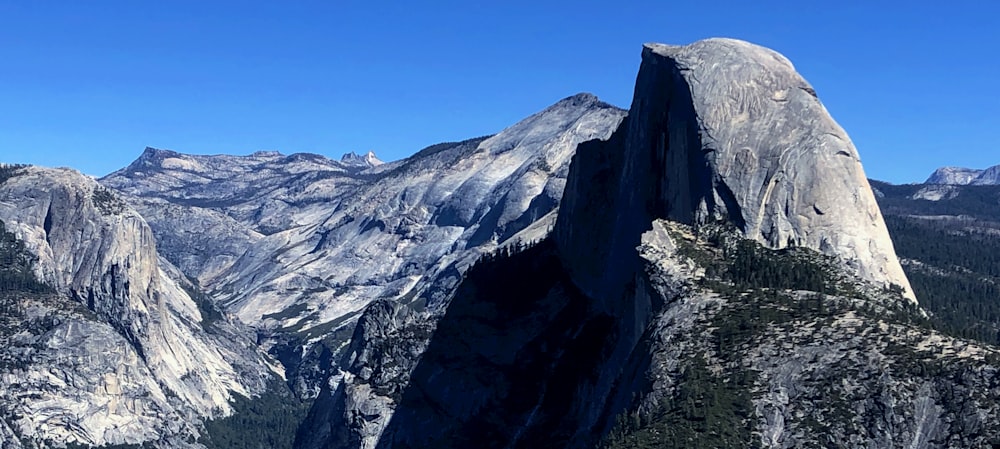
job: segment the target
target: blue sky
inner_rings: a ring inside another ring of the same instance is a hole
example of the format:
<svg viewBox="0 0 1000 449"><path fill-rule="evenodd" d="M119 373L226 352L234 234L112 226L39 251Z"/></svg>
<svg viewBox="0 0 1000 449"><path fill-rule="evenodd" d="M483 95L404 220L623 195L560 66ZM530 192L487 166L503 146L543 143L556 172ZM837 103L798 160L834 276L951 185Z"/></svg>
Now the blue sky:
<svg viewBox="0 0 1000 449"><path fill-rule="evenodd" d="M1000 164L1000 7L986 1L910 2L693 2L599 1L508 2L212 1L0 1L0 161L71 167L99 176L129 164L147 145L189 153L314 152L338 158L343 152L374 150L383 160L399 159L431 144L494 133L564 97L588 91L615 105L629 107L642 42L686 43L712 36L736 37L770 47L789 57L858 146L868 176L895 182L921 181L938 165L981 167Z"/></svg>

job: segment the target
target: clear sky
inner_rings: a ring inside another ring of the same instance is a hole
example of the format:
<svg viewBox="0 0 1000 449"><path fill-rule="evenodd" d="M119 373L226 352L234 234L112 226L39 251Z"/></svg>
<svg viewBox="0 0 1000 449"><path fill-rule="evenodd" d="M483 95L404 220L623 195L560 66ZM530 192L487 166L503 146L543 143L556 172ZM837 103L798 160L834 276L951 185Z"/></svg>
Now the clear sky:
<svg viewBox="0 0 1000 449"><path fill-rule="evenodd" d="M383 160L401 159L427 145L494 133L564 97L588 91L615 105L629 107L642 42L687 43L706 37L734 37L771 47L789 57L858 146L868 176L895 182L922 181L936 166L953 165L983 168L1000 162L1000 1L933 1L600 1L412 2L358 1L0 1L0 161L71 167L99 176L129 164L147 145L189 153L314 152L338 158L343 152L374 150Z"/></svg>

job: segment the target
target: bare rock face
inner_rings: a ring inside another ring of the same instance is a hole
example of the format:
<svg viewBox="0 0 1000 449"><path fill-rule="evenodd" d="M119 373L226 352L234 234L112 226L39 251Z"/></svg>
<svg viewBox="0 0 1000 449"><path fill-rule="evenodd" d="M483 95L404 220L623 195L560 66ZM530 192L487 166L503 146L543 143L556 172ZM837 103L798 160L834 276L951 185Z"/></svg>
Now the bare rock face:
<svg viewBox="0 0 1000 449"><path fill-rule="evenodd" d="M925 182L925 184L968 185L985 171L983 170L949 166L936 169Z"/></svg>
<svg viewBox="0 0 1000 449"><path fill-rule="evenodd" d="M461 271L481 255L509 242L542 238L552 223L577 143L609 136L626 112L585 93L562 100L495 135L429 147L404 160L382 164L371 154L334 161L317 155L260 153L247 156L196 156L149 148L135 163L102 179L102 184L121 193L149 221L165 256L202 284L218 302L244 322L272 335L264 343L292 368L298 393L314 397L325 383L324 366L314 370L309 359L340 360L354 325L371 302L380 299L422 303L430 308L441 307L449 288L461 278Z"/></svg>
<svg viewBox="0 0 1000 449"><path fill-rule="evenodd" d="M159 258L153 233L140 216L109 190L73 170L31 168L0 184L0 218L36 260L36 277L56 290L44 297L14 297L10 307L20 319L3 327L22 326L24 331L7 336L8 355L14 360L0 378L4 409L16 418L4 424L32 441L94 445L135 443L197 437L200 420L231 414L229 400L235 392L249 397L261 391L273 373L251 339L222 317L208 318L186 289L192 288L173 266Z"/></svg>
<svg viewBox="0 0 1000 449"><path fill-rule="evenodd" d="M1000 184L1000 165L996 165L985 169L974 169L959 167L942 167L935 170L929 178L923 183L928 184L953 185L996 185Z"/></svg>
<svg viewBox="0 0 1000 449"><path fill-rule="evenodd" d="M984 170L968 183L972 185L1000 185L1000 165L993 166Z"/></svg>
<svg viewBox="0 0 1000 449"><path fill-rule="evenodd" d="M920 199L930 201L937 201L946 200L954 198L960 194L959 188L954 185L948 184L931 184L923 187L912 195L909 198L915 200Z"/></svg>
<svg viewBox="0 0 1000 449"><path fill-rule="evenodd" d="M646 44L628 121L619 128L617 137L602 148L581 148L576 158L591 160L575 168L583 175L567 189L557 228L560 245L584 289L600 296L613 295L601 285L619 285L616 275L629 270L596 264L576 253L582 248L606 254L613 265L636 246L635 237L655 216L686 223L731 222L746 236L771 248L806 247L837 257L864 279L884 285L897 284L913 298L856 151L844 130L831 118L814 91L785 57L771 50L738 40L711 39L684 46ZM580 230L595 206L615 215L614 223ZM606 182L608 193L579 194L596 179Z"/></svg>
<svg viewBox="0 0 1000 449"><path fill-rule="evenodd" d="M354 167L358 167L360 169L365 169L375 167L384 163L384 162L377 157L373 151L370 151L363 155L360 155L354 152L345 153L341 159L341 163Z"/></svg>
<svg viewBox="0 0 1000 449"><path fill-rule="evenodd" d="M545 238L551 229L575 149L580 142L606 139L624 117L624 111L609 105L588 94L579 94L562 100L491 137L427 148L403 162L386 164L371 172L373 182L348 201L332 217L353 216L360 222L334 227L324 247L358 241L351 253L337 251L320 260L323 265L357 267L365 271L371 291L390 291L366 307L341 354L338 368L323 387L297 441L300 447L375 447L400 401L412 370L418 363L438 320L453 297L453 290L477 258L504 248L515 248ZM383 280L407 272L416 279L406 291L381 288ZM347 262L364 253L381 262L377 270L371 261ZM404 254L385 253L384 248L403 248ZM358 226L363 231L357 237L353 236Z"/></svg>

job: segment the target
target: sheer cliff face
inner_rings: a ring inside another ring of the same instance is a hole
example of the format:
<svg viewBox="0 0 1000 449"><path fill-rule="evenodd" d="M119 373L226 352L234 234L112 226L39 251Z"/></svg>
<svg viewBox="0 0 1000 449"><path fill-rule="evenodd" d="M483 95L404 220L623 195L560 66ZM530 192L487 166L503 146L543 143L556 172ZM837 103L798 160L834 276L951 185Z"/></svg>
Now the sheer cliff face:
<svg viewBox="0 0 1000 449"><path fill-rule="evenodd" d="M771 50L737 40L711 39L680 47L657 44L645 45L628 122L618 129L618 141L577 156L582 159L599 155L605 165L578 167L586 172L579 182L586 185L597 172L605 170L609 194L584 192L585 185L571 186L566 193L558 227L561 249L571 252L605 241L601 253L614 254L615 248L634 248L636 230L648 227L652 218L666 218L686 223L732 222L748 237L772 248L808 247L839 258L864 279L886 285L897 284L912 298L909 284L901 268L857 152L844 130L832 119L811 88L785 57ZM615 224L599 232L611 233L600 237L580 228L593 204L614 207ZM573 270L593 274L584 287L597 292L619 269L582 263ZM626 237L633 241L614 243Z"/></svg>
<svg viewBox="0 0 1000 449"><path fill-rule="evenodd" d="M403 314L390 314L379 341L355 341L375 355L330 397L321 396L306 428L324 430L299 439L303 447L501 447L593 447L622 413L629 412L636 423L683 416L701 424L700 436L723 435L729 441L699 447L737 447L762 434L762 447L806 447L829 435L832 441L883 425L874 411L899 403L903 411L940 399L908 383L872 385L882 368L867 364L858 379L846 377L844 366L811 360L814 341L841 343L853 360L889 358L882 336L873 337L879 316L856 319L854 308L918 314L912 301L881 287L893 283L909 290L853 145L787 60L773 51L738 41L714 39L682 47L646 45L630 112L610 137L579 144L570 167L553 237L518 253L488 259L465 273L417 362L395 348L413 348L416 331L428 331ZM814 429L786 399L804 403L818 422L834 422L839 408L855 404L834 398L862 388L883 395L863 405L865 418L878 423L855 426L849 419L835 432ZM829 301L841 308L770 316L771 311L806 308L808 289L857 295ZM704 392L707 385L718 385L729 398L703 396L695 410L727 410L723 420L671 408ZM680 419L649 431L683 448L687 442L678 432L691 422ZM835 386L829 398L815 402L800 392L816 393L820 381ZM896 426L890 438L909 439L920 422ZM404 375L379 376L380 366L406 367ZM940 408L931 419L949 420L955 409ZM794 320L811 323L808 332L789 331ZM805 366L791 378L775 367ZM992 372L975 380L985 386L995 381ZM864 333L841 328L863 321ZM816 278L795 284L791 279L803 273ZM896 322L896 335L916 331ZM893 344L914 344L885 332ZM755 379L745 368L752 365L763 374ZM752 284L770 275L773 285ZM913 447L925 446L919 434ZM381 403L361 400L381 396Z"/></svg>
<svg viewBox="0 0 1000 449"><path fill-rule="evenodd" d="M247 337L222 318L210 323L184 287L186 282L176 269L158 257L152 231L135 211L93 180L68 169L29 168L0 185L0 219L37 259L35 276L57 290L49 299L25 299L12 307L25 316L25 323L40 322L10 342L16 368L2 377L4 408L21 417L8 423L22 435L63 442L100 445L130 443L196 434L198 419L229 414L232 392L248 395L261 391L270 373L266 360Z"/></svg>

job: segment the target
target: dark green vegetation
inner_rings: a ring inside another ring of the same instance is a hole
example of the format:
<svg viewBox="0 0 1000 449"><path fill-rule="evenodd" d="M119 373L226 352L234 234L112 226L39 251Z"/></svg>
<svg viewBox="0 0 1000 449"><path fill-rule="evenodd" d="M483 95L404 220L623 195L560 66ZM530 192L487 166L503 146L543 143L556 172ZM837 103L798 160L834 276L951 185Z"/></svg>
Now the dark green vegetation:
<svg viewBox="0 0 1000 449"><path fill-rule="evenodd" d="M907 263L904 268L921 305L934 315L936 328L950 334L978 340L992 344L1000 344L1000 235L961 230L947 221L928 221L915 218L887 217L887 222L900 257L917 261Z"/></svg>
<svg viewBox="0 0 1000 449"><path fill-rule="evenodd" d="M937 186L936 188L953 190L955 193L953 197L935 201L920 199L912 199L913 195L929 186L921 184L893 185L878 181L871 181L871 186L883 194L877 198L881 210L885 216L903 216L907 215L932 216L950 216L954 217L961 216L971 217L983 221L1000 221L1000 186L991 185L959 186Z"/></svg>
<svg viewBox="0 0 1000 449"><path fill-rule="evenodd" d="M683 238L675 238L679 253L706 269L706 273L700 284L725 294L737 293L757 289L778 289L801 290L846 296L858 296L855 282L835 268L838 264L831 258L808 249L793 247L780 250L770 250L753 241L741 238L736 229L724 224L709 224L700 229L694 241Z"/></svg>
<svg viewBox="0 0 1000 449"><path fill-rule="evenodd" d="M121 214L127 208L127 204L109 189L99 185L96 185L93 191L92 198L95 207L105 216Z"/></svg>
<svg viewBox="0 0 1000 449"><path fill-rule="evenodd" d="M812 251L796 248L775 251L766 249L754 241L740 239L723 247L723 262L721 270L715 264L716 270L706 273L710 278L716 275L723 280L732 283L735 289L739 291L762 288L804 290L827 293L851 294L850 287L844 285L831 275L830 260Z"/></svg>
<svg viewBox="0 0 1000 449"><path fill-rule="evenodd" d="M1000 344L1000 186L950 186L954 191L953 197L934 201L910 198L924 185L909 185L895 186L873 181L872 185L885 194L878 199L898 255L904 262L904 269L922 306L934 316L934 326L943 332L992 344Z"/></svg>
<svg viewBox="0 0 1000 449"><path fill-rule="evenodd" d="M815 263L790 251L772 252L751 241L741 240L732 251L727 251L726 258L729 262L725 276L736 285L747 288L775 288L805 290L824 292L832 287L833 282L829 281L822 267Z"/></svg>
<svg viewBox="0 0 1000 449"><path fill-rule="evenodd" d="M23 170L25 168L29 167L29 165L19 164L6 164L0 163L0 184L2 184L11 178L20 174Z"/></svg>
<svg viewBox="0 0 1000 449"><path fill-rule="evenodd" d="M751 448L760 446L753 443L751 432L754 417L750 394L755 376L755 372L744 369L721 376L709 372L705 358L697 355L688 361L677 381L678 385L673 395L662 400L658 408L647 416L636 412L620 415L614 428L599 446L602 449L633 448L648 449L673 448L709 449L720 448Z"/></svg>
<svg viewBox="0 0 1000 449"><path fill-rule="evenodd" d="M43 284L36 279L33 272L35 257L25 249L24 243L16 238L13 233L8 232L4 223L0 220L0 295L4 292L27 292L40 293L49 292L51 288Z"/></svg>
<svg viewBox="0 0 1000 449"><path fill-rule="evenodd" d="M248 398L235 394L232 402L234 414L228 417L205 422L205 435L198 441L210 449L292 449L298 425L304 420L311 404L295 397L283 382L275 380L260 397Z"/></svg>
<svg viewBox="0 0 1000 449"><path fill-rule="evenodd" d="M97 447L88 445L84 445L76 443L70 443L66 445L66 449L146 449L147 446L139 444L140 445L132 444L121 444L101 446ZM32 446L24 446L27 448L34 447Z"/></svg>
<svg viewBox="0 0 1000 449"><path fill-rule="evenodd" d="M43 293L52 290L38 281L35 277L33 271L35 256L28 252L23 244L13 233L8 231L4 222L0 220L0 295L4 292L26 292ZM0 184L21 173L27 166L23 165L16 165L0 164Z"/></svg>
<svg viewBox="0 0 1000 449"><path fill-rule="evenodd" d="M190 286L181 284L184 290L197 305L202 316L201 327L206 331L212 331L213 325L224 318L222 313L212 299L199 288L197 280L189 277L188 280L191 284Z"/></svg>

